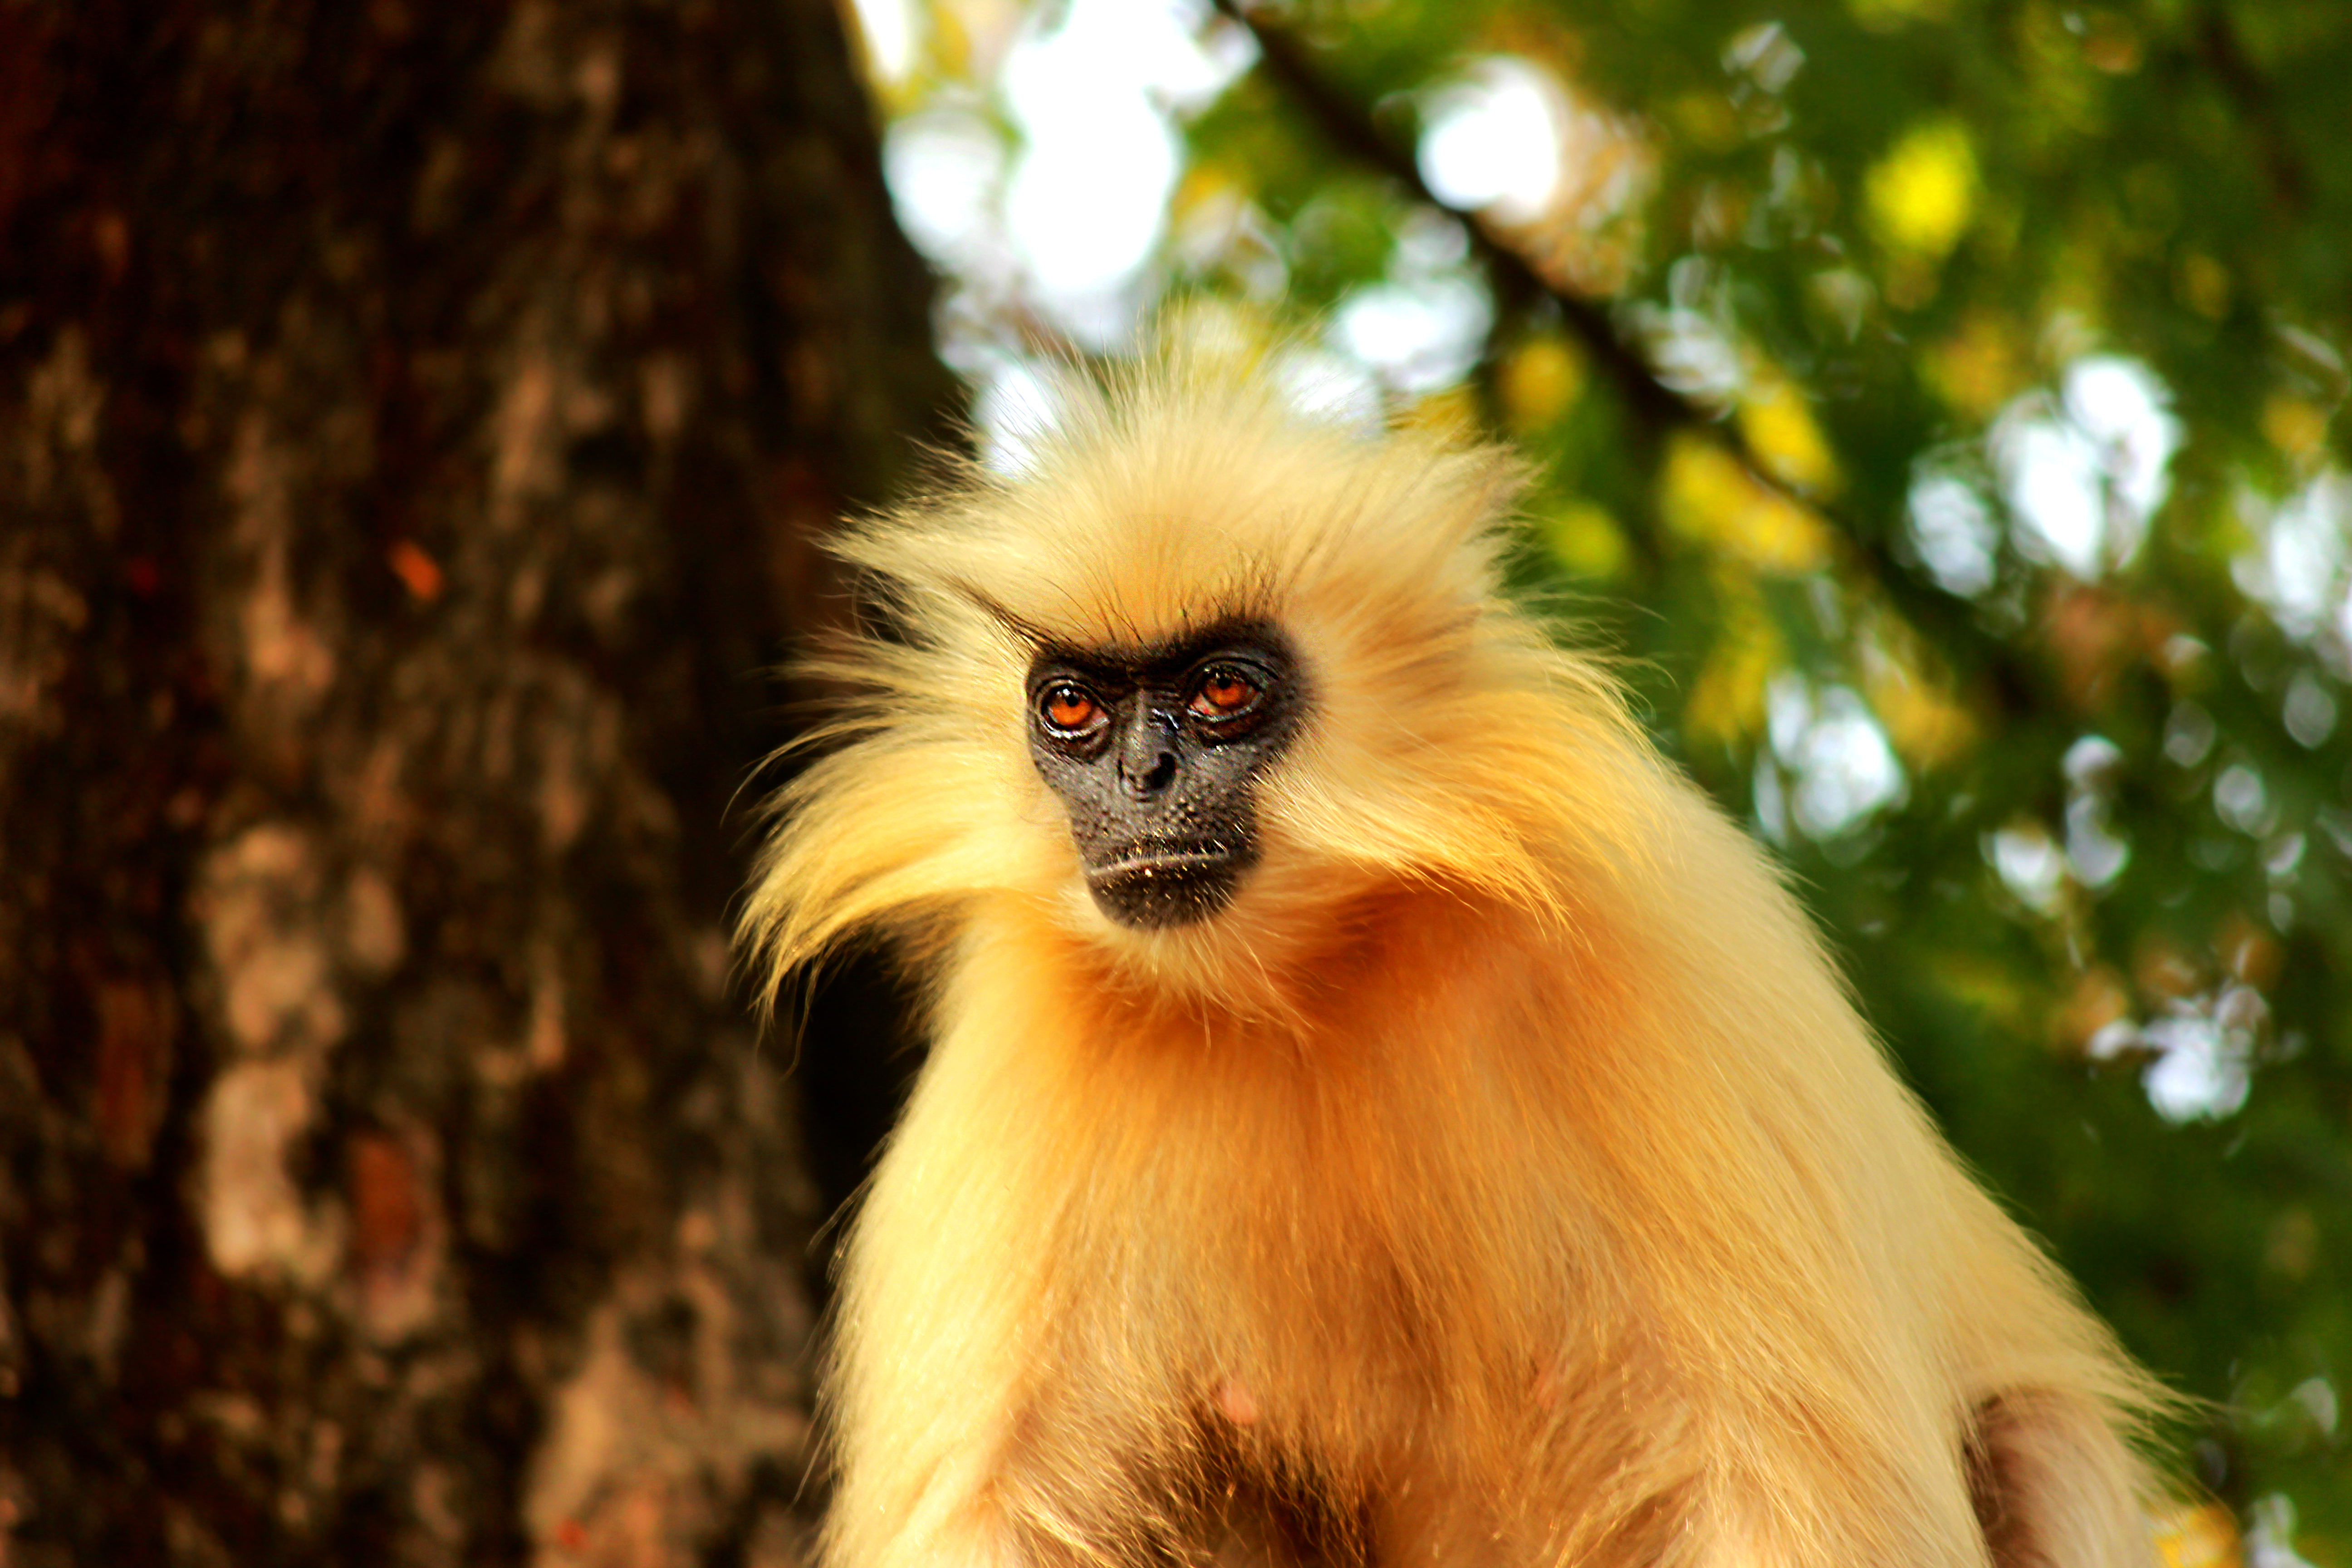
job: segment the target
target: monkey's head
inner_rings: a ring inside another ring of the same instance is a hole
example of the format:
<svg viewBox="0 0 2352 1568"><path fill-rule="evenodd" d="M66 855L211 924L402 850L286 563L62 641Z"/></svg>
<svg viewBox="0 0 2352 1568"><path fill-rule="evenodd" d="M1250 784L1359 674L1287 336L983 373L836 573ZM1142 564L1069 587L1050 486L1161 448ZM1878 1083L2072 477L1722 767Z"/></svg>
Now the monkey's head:
<svg viewBox="0 0 2352 1568"><path fill-rule="evenodd" d="M1257 784L1296 736L1315 703L1297 658L1279 626L1270 621L1237 620L1192 629L1151 646L1091 647L1045 643L1032 659L1026 687L1030 753L1041 776L1067 810L1070 834L1089 894L1103 915L1128 927L1166 928L1207 919L1225 909L1262 854Z"/></svg>
<svg viewBox="0 0 2352 1568"><path fill-rule="evenodd" d="M1356 910L1400 889L1563 908L1562 857L1619 858L1652 786L1613 683L1587 661L1559 651L1496 593L1497 521L1518 487L1517 462L1502 450L1416 431L1374 437L1294 410L1268 383L1163 361L1106 387L1075 390L1019 473L962 468L929 496L845 530L836 548L864 571L887 625L822 667L867 692L826 735L847 740L787 786L746 930L776 976L863 924L949 931L983 910L1048 924L1121 963L1185 984L1223 990L1315 958Z"/></svg>

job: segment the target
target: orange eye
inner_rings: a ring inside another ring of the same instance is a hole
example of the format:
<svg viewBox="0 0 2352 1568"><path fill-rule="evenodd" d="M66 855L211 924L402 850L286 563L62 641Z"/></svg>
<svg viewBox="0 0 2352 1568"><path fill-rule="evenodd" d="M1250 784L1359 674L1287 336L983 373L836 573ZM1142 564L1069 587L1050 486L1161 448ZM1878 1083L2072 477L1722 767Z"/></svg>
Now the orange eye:
<svg viewBox="0 0 2352 1568"><path fill-rule="evenodd" d="M1056 731L1079 731L1090 725L1100 713L1100 706L1089 693L1073 685L1054 686L1045 694L1041 711L1046 722Z"/></svg>
<svg viewBox="0 0 2352 1568"><path fill-rule="evenodd" d="M1191 710L1198 716L1213 719L1229 717L1249 709L1261 696L1261 688L1239 672L1230 668L1217 668L1210 671L1196 690L1189 705Z"/></svg>

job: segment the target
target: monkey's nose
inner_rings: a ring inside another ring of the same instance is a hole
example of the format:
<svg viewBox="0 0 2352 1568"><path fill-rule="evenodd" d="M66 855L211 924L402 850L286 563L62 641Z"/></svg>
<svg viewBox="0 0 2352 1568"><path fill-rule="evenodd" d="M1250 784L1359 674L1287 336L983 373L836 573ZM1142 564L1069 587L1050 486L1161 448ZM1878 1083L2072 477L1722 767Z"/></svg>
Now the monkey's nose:
<svg viewBox="0 0 2352 1568"><path fill-rule="evenodd" d="M1129 793L1137 798L1145 799L1165 792L1172 783L1177 770L1177 759L1171 752L1160 751L1152 756L1148 768L1139 768L1140 759L1122 758L1119 764L1119 774Z"/></svg>

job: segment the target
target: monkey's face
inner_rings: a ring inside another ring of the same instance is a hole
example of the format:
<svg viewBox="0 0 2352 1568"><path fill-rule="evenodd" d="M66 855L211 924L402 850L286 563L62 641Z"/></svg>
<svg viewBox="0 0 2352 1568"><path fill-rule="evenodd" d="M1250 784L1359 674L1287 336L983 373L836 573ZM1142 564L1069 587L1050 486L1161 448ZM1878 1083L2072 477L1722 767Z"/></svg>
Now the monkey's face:
<svg viewBox="0 0 2352 1568"><path fill-rule="evenodd" d="M1100 650L1050 648L1034 659L1027 682L1030 746L1035 767L1064 804L1091 895L1105 915L1129 927L1154 929L1201 921L1224 908L1260 854L1254 783L1297 733L1307 699L1296 655L1273 626L1247 623L1224 625L1161 647Z"/></svg>

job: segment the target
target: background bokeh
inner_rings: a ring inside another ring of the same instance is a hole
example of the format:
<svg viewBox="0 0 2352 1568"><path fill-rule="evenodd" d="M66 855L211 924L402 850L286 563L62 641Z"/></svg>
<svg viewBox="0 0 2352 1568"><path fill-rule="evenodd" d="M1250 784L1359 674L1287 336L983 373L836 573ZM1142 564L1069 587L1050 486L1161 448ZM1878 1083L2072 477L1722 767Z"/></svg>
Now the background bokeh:
<svg viewBox="0 0 2352 1568"><path fill-rule="evenodd" d="M1062 365L1175 336L1267 358L1294 395L1349 420L1423 422L1514 440L1533 458L1515 587L1621 668L1660 743L1785 861L1897 1062L1964 1155L2148 1363L2196 1402L2159 1442L2195 1498L2157 1522L2170 1567L2352 1568L2352 689L2351 6L2277 0L0 0L0 1568L795 1568L825 1496L812 1396L831 1244L915 1057L887 959L861 952L761 1036L730 949L763 795L824 690L778 668L856 615L824 531L919 481L925 449L963 442L1017 467Z"/></svg>

